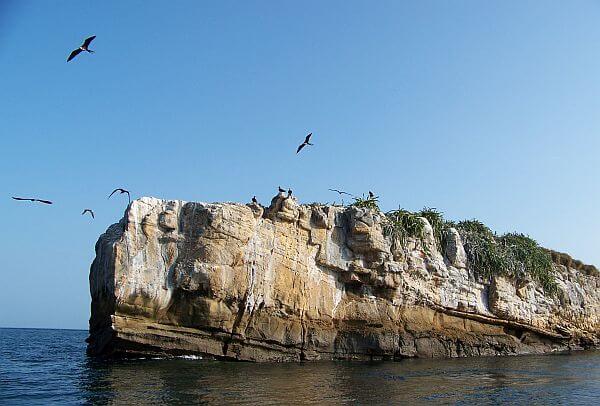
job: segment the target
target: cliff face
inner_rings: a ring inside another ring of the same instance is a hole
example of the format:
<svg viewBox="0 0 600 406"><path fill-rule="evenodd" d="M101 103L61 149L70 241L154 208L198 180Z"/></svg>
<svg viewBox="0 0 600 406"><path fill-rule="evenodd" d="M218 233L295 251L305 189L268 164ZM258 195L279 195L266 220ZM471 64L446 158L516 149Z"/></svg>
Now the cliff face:
<svg viewBox="0 0 600 406"><path fill-rule="evenodd" d="M265 361L288 361L308 359L349 359L469 356L550 352L598 346L600 298L599 277L571 267L571 261L555 261L559 293L548 297L536 282L496 277L485 283L472 276L458 231L450 229L443 251L436 244L431 227L426 224L424 239L408 239L405 246L393 249L382 232L384 216L371 210L330 206L302 206L280 194L267 210L257 205L191 203L144 198L132 202L121 222L113 225L99 239L90 274L92 303L88 352L92 354L115 355L143 353L197 354L230 359Z"/></svg>

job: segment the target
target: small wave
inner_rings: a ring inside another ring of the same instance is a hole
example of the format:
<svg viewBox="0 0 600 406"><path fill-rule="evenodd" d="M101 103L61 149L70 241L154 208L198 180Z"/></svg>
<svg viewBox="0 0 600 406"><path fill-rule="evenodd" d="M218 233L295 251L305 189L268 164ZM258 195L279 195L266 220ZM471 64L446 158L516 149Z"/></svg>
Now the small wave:
<svg viewBox="0 0 600 406"><path fill-rule="evenodd" d="M202 356L198 355L181 355L183 356L179 356L176 358L188 359L195 360L199 360L203 359Z"/></svg>

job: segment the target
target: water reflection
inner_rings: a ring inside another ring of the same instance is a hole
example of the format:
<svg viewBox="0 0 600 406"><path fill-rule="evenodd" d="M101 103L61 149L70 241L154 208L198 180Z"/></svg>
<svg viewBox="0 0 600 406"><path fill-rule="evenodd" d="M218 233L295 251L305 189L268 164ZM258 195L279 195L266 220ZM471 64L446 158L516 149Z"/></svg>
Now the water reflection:
<svg viewBox="0 0 600 406"><path fill-rule="evenodd" d="M351 403L429 403L433 402L457 404L466 403L547 403L551 400L561 403L588 403L600 396L600 374L598 353L565 357L556 356L443 360L408 360L400 362L366 363L327 362L299 364L259 364L185 360L181 359L159 360L135 360L106 363L87 361L82 381L82 391L90 403L131 403L135 402L188 404L193 403L279 404L300 403L304 404Z"/></svg>

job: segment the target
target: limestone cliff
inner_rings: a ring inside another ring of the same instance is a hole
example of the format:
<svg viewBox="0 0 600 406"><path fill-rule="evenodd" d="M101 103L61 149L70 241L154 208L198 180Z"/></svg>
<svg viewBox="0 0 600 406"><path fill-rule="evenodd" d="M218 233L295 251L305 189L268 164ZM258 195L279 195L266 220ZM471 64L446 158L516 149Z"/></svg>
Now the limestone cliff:
<svg viewBox="0 0 600 406"><path fill-rule="evenodd" d="M190 354L240 360L273 361L423 357L445 357L539 353L594 347L599 343L600 277L557 254L554 263L559 294L546 296L537 282L496 277L486 282L476 278L470 268L458 231L450 229L442 251L426 223L424 238L409 238L403 246L393 248L383 233L384 215L372 210L334 206L302 205L280 194L267 209L255 204L216 203L212 204L142 198L130 204L122 221L109 227L96 243L96 256L89 275L92 300L88 351L92 354L115 355L147 353Z"/></svg>

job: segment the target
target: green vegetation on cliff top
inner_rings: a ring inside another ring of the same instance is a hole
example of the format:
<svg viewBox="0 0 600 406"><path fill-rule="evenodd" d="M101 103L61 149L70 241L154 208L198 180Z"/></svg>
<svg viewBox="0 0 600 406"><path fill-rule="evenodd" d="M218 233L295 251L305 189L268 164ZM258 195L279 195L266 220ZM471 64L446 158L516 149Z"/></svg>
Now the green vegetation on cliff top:
<svg viewBox="0 0 600 406"><path fill-rule="evenodd" d="M384 224L384 234L391 239L393 245L404 245L408 237L423 239L425 223L420 218L425 218L432 227L435 240L440 250L444 255L446 250L445 238L450 228L455 228L460 234L470 267L478 278L489 280L494 276L500 275L518 279L526 279L530 278L538 282L547 294L556 294L557 288L551 254L530 237L517 233L509 233L499 236L478 220L465 220L457 223L443 219L443 213L435 209L427 207L417 212L411 212L401 208L384 213L388 221ZM365 198L356 198L351 207L364 208L380 211L377 196Z"/></svg>

